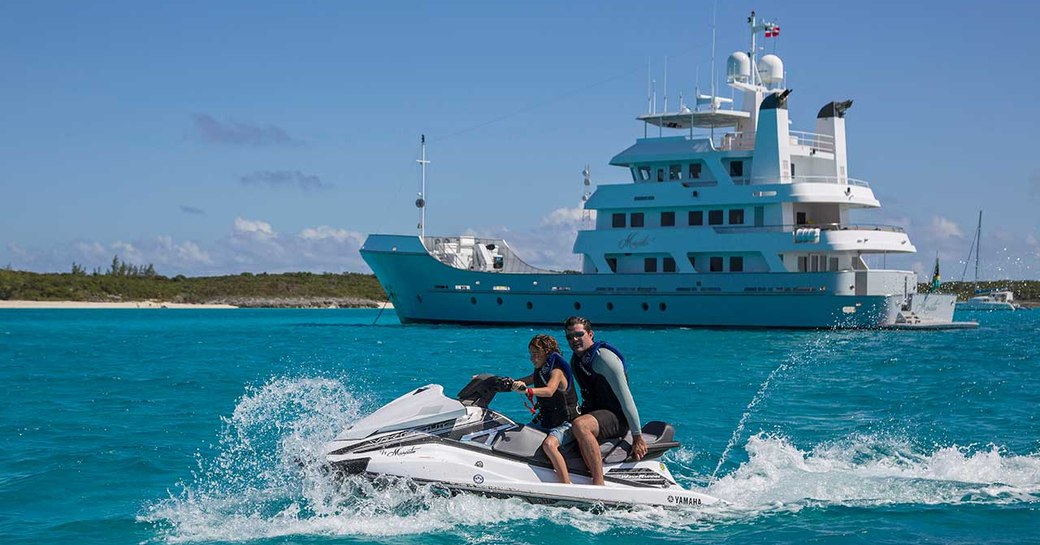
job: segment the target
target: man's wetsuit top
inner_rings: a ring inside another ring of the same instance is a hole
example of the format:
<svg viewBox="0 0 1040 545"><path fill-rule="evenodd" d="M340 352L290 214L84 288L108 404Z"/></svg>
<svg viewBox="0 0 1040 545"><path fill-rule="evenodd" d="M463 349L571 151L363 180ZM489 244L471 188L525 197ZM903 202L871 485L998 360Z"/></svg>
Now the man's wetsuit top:
<svg viewBox="0 0 1040 545"><path fill-rule="evenodd" d="M558 389L549 397L538 397L539 414L535 417L542 427L551 429L561 425L565 422L572 420L578 416L577 407L577 393L574 378L570 366L559 353L553 352L548 356L545 364L534 373L534 387L546 387L554 368L562 371L567 380L567 387L565 391Z"/></svg>
<svg viewBox="0 0 1040 545"><path fill-rule="evenodd" d="M599 340L581 356L574 354L571 361L573 371L582 393L582 402L581 413L586 414L595 410L606 409L616 414L619 419L623 416L628 423L629 429L634 436L641 434L641 427L638 413L628 385L626 369L623 356L617 349L605 342Z"/></svg>

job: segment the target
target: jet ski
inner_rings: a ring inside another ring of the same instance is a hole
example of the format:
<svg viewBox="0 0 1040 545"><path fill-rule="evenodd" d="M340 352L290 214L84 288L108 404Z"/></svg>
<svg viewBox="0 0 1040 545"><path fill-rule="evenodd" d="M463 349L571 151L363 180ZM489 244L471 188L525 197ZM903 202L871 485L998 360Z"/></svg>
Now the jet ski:
<svg viewBox="0 0 1040 545"><path fill-rule="evenodd" d="M648 505L679 509L695 509L722 501L714 497L679 486L668 469L659 459L667 450L678 446L672 426L663 422L650 422L641 429L649 451L639 462L630 457L631 435L601 443L606 486L594 486L575 441L561 449L571 475L572 484L559 483L551 463L540 447L547 433L519 423L488 407L496 394L511 390L512 379L478 374L454 399L445 396L442 385L430 384L406 393L350 426L326 446L326 459L335 472L354 475L400 477L454 492L468 492L497 497L518 497L538 503L590 504L608 506Z"/></svg>

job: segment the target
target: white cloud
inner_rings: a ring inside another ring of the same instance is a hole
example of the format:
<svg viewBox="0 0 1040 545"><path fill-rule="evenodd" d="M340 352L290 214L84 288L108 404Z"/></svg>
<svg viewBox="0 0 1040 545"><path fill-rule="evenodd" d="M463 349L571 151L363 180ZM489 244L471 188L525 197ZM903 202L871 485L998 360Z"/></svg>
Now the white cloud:
<svg viewBox="0 0 1040 545"><path fill-rule="evenodd" d="M271 239L277 236L269 223L259 220L248 220L237 216L234 222L234 230L236 234L251 236L263 240Z"/></svg>
<svg viewBox="0 0 1040 545"><path fill-rule="evenodd" d="M945 239L954 237L959 238L963 238L963 234L957 224L941 216L934 216L929 227L929 234L935 238L941 239Z"/></svg>
<svg viewBox="0 0 1040 545"><path fill-rule="evenodd" d="M343 229L339 229L324 225L314 228L306 228L300 232L299 237L304 240L310 241L333 240L339 242L353 241L360 245L364 240L364 235L360 233Z"/></svg>

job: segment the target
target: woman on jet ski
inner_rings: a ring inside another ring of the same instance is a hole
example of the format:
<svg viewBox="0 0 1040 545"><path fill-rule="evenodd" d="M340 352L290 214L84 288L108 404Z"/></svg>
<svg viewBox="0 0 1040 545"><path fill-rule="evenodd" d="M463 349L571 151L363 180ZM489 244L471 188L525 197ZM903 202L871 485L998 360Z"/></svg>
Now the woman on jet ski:
<svg viewBox="0 0 1040 545"><path fill-rule="evenodd" d="M535 368L532 374L514 382L514 389L525 393L531 398L538 397L538 411L530 425L546 431L547 435L541 447L551 462L561 483L570 483L569 473L563 457L559 449L574 439L571 429L571 421L577 417L577 394L569 363L561 356L558 342L550 335L539 334L533 337L528 345L530 360Z"/></svg>

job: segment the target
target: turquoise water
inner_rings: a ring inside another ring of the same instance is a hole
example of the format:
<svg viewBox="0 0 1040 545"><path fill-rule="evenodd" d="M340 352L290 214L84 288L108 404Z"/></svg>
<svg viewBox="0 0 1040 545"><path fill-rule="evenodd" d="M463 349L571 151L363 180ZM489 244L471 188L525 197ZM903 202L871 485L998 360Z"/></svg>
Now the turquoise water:
<svg viewBox="0 0 1040 545"><path fill-rule="evenodd" d="M938 332L872 331L754 331L655 329L602 329L596 336L620 346L631 363L631 382L643 420L671 420L684 447L665 458L683 485L704 487L730 505L693 513L649 509L597 512L467 496L443 497L424 489L374 489L362 480L337 483L322 473L317 457L322 444L351 422L411 388L435 381L454 393L477 371L519 375L528 371L526 341L544 329L401 326L393 315L361 310L0 310L0 435L0 543L279 543L630 543L633 538L657 542L752 543L1035 543L1040 535L1040 311L962 315L982 322L978 330ZM495 405L518 419L526 416L519 398L503 397Z"/></svg>

